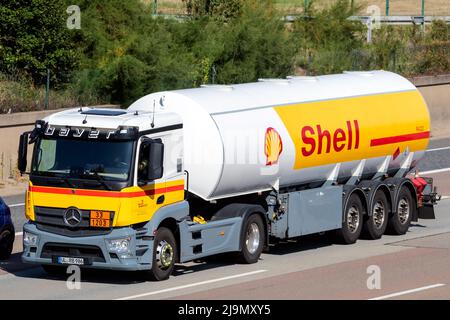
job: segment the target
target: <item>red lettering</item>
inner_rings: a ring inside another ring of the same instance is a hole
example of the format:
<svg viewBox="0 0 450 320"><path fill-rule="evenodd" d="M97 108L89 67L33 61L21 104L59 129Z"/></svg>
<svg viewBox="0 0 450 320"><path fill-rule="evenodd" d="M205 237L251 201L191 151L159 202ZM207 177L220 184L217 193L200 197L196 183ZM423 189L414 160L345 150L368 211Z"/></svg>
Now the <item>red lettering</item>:
<svg viewBox="0 0 450 320"><path fill-rule="evenodd" d="M302 147L302 152L303 156L307 157L313 154L314 153L316 144L315 139L307 136L307 132L308 132L312 135L315 133L313 128L309 126L306 126L302 128L302 133L301 131L302 139L303 143L307 145L309 144L311 147L309 151L304 147Z"/></svg>
<svg viewBox="0 0 450 320"><path fill-rule="evenodd" d="M355 141L356 139L355 144L355 149L358 149L359 147L359 127L358 120L354 120L355 132L355 137L356 135Z"/></svg>
<svg viewBox="0 0 450 320"><path fill-rule="evenodd" d="M302 154L305 158L315 153L319 155L323 153L330 153L333 148L333 152L340 152L345 149L350 150L359 148L360 141L359 120L353 120L351 121L347 121L342 128L338 128L333 131L322 129L321 125L317 124L316 127L317 131L311 126L302 127L301 134L302 141L305 146L301 148Z"/></svg>
<svg viewBox="0 0 450 320"><path fill-rule="evenodd" d="M335 151L339 152L343 150L345 147L345 143L341 143L345 141L346 141L346 137L345 132L344 130L339 128L335 131L333 139L333 146L335 150ZM350 134L349 135L350 137Z"/></svg>
<svg viewBox="0 0 450 320"><path fill-rule="evenodd" d="M349 121L345 122L347 123L348 135L349 139L348 140L348 145L347 149L350 150L351 150L352 146L352 129L351 122Z"/></svg>
<svg viewBox="0 0 450 320"><path fill-rule="evenodd" d="M323 140L325 136L327 138L327 142L326 153L330 153L331 147L331 138L330 133L328 130L324 130L322 133L321 126L319 125L317 125L318 134L318 138L319 142L318 143L318 154L322 154L322 150Z"/></svg>

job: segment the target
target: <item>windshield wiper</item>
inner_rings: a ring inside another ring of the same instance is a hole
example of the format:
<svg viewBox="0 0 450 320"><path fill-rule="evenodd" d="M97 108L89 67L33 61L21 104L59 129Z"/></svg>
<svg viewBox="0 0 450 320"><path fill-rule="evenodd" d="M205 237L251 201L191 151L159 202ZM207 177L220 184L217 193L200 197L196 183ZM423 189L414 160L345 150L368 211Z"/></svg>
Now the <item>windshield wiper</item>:
<svg viewBox="0 0 450 320"><path fill-rule="evenodd" d="M76 187L72 184L68 178L64 178L63 177L59 178L59 179L64 182L72 188L75 189Z"/></svg>
<svg viewBox="0 0 450 320"><path fill-rule="evenodd" d="M66 183L69 187L74 188L76 187L70 182L70 180L66 177L61 176L56 173L52 172L40 171L35 172L39 175L44 176L46 176L54 179L61 183Z"/></svg>
<svg viewBox="0 0 450 320"><path fill-rule="evenodd" d="M105 189L109 190L110 191L113 189L106 183L104 179L96 170L92 171L91 170L92 174L84 174L83 176L91 177L95 177L95 180L105 187Z"/></svg>

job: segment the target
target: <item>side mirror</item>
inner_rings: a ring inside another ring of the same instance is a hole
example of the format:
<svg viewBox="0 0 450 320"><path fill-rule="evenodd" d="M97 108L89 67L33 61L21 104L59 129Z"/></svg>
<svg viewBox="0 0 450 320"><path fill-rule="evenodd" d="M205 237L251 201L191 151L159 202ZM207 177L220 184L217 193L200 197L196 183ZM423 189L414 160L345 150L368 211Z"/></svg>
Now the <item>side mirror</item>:
<svg viewBox="0 0 450 320"><path fill-rule="evenodd" d="M19 143L18 158L18 169L21 174L22 174L26 171L27 165L27 155L29 136L29 132L25 132L27 133L23 133L20 137Z"/></svg>
<svg viewBox="0 0 450 320"><path fill-rule="evenodd" d="M163 170L164 148L164 144L159 140L153 140L149 146L149 151L148 158L149 160L148 175L147 177L149 181L152 181L161 178L163 175Z"/></svg>

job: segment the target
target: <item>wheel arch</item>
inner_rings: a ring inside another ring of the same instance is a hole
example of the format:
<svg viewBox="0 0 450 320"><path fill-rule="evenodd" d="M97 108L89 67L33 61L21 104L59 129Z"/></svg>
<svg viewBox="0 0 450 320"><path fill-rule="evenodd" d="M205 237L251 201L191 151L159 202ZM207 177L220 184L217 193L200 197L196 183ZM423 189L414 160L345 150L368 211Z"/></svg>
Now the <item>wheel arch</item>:
<svg viewBox="0 0 450 320"><path fill-rule="evenodd" d="M262 218L263 222L265 238L265 247L268 247L269 242L268 225L269 223L266 212L262 206L253 204L236 203L232 203L222 208L217 212L213 216L212 220L216 220L237 217L241 217L243 222L250 216L254 214L258 215ZM245 224L242 222L241 233L241 237L243 234L243 229Z"/></svg>
<svg viewBox="0 0 450 320"><path fill-rule="evenodd" d="M358 186L350 186L352 187L344 188L344 193L342 211L342 221L345 222L346 218L345 209L350 198L353 194L357 194L360 199L364 209L363 216L367 214L369 210L367 198L366 193Z"/></svg>

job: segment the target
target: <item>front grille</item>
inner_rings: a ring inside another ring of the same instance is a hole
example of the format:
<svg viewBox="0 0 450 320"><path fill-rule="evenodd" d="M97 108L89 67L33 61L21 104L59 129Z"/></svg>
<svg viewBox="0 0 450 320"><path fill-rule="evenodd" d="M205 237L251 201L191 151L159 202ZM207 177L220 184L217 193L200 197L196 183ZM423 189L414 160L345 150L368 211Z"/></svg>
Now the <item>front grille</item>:
<svg viewBox="0 0 450 320"><path fill-rule="evenodd" d="M90 210L80 210L82 217L80 224L76 227L70 227L65 224L63 216L67 208L57 208L34 206L35 216L35 222L38 229L43 231L57 234L72 237L79 237L101 235L109 234L112 230L112 228L98 228L90 227ZM111 222L114 218L114 213L111 213Z"/></svg>
<svg viewBox="0 0 450 320"><path fill-rule="evenodd" d="M86 245L61 244L55 243L48 243L44 245L41 254L41 258L52 258L53 256L74 257L86 258L93 262L106 262L103 254L100 248L96 246Z"/></svg>

